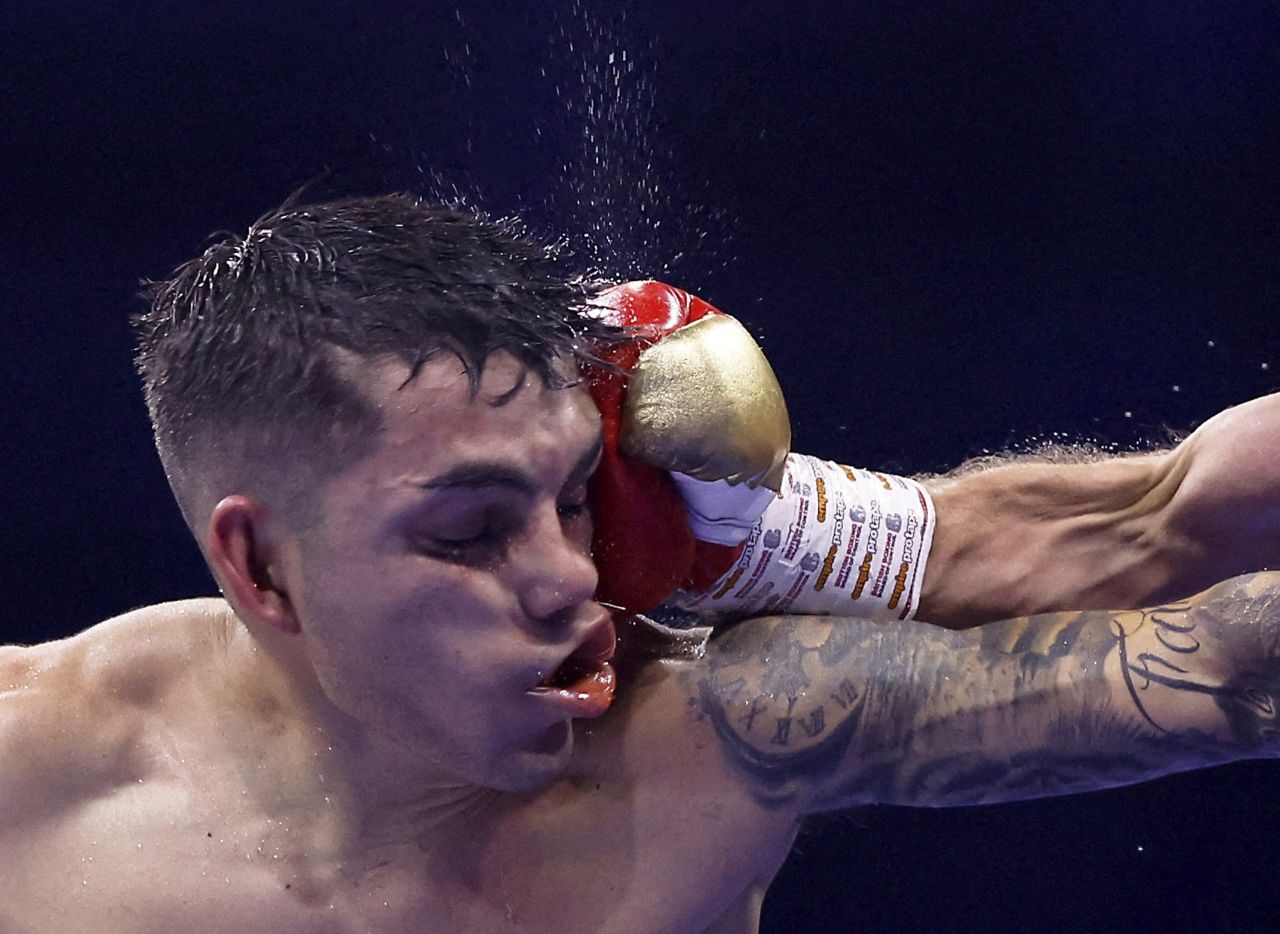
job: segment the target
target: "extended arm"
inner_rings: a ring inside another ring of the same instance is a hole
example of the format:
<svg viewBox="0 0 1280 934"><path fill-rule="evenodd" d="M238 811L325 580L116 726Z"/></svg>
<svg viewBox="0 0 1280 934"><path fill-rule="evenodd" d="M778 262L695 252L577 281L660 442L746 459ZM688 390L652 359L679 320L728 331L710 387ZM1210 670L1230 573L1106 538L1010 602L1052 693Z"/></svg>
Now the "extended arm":
<svg viewBox="0 0 1280 934"><path fill-rule="evenodd" d="M912 623L882 625L859 620L788 617L750 620L712 639L695 687L702 715L712 720L726 754L763 800L805 812L876 802L928 806L975 804L1087 791L1243 758L1275 756L1277 749L1276 703L1280 692L1280 573L1268 572L1231 579L1188 601L1144 610L1073 612L1013 620L959 633Z"/></svg>
<svg viewBox="0 0 1280 934"><path fill-rule="evenodd" d="M928 482L939 519L917 618L956 628L1019 615L1067 609L1143 606L1183 598L1231 576L1280 566L1280 481L1273 466L1280 462L1280 393L1220 412L1170 452L1075 463L1017 462Z"/></svg>
<svg viewBox="0 0 1280 934"><path fill-rule="evenodd" d="M593 371L592 390L605 420L605 457L590 487L602 599L643 613L681 589L684 606L715 617L787 612L918 619L953 628L1055 610L1141 606L1183 598L1230 576L1280 565L1280 486L1272 466L1280 461L1280 393L1218 414L1171 452L1064 463L1058 458L1019 459L928 481L926 494L911 481L830 464L828 476L814 459L792 456L782 468L789 441L786 412L774 376L745 330L695 297L659 282L620 285L596 297L599 308L643 338L606 350L628 377L611 369Z"/></svg>

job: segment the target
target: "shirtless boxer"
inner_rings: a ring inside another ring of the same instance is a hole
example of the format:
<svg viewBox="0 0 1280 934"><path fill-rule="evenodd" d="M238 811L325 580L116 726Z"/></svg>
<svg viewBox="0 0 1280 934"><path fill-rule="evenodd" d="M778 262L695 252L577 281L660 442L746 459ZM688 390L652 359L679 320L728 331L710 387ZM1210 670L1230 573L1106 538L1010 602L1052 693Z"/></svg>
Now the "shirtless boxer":
<svg viewBox="0 0 1280 934"><path fill-rule="evenodd" d="M1280 670L1280 573L1256 572L1274 558L1275 498L1269 479L1277 400L1261 400L1218 417L1171 454L1066 470L1018 465L935 486L939 525L920 613L975 619L1082 603L1171 601L1153 610L1056 613L955 632L924 624L797 616L745 620L708 641L624 623L615 654L613 620L597 603L584 487L599 451L599 414L575 379L573 346L593 329L530 243L497 226L397 197L282 210L178 272L142 323L142 362L159 445L174 490L223 595L141 609L55 644L0 649L0 927L4 932L342 931L751 932L764 894L804 815L877 801L929 805L1009 800L1103 787L1238 758L1272 755ZM1186 600L1181 585L1247 571Z"/></svg>

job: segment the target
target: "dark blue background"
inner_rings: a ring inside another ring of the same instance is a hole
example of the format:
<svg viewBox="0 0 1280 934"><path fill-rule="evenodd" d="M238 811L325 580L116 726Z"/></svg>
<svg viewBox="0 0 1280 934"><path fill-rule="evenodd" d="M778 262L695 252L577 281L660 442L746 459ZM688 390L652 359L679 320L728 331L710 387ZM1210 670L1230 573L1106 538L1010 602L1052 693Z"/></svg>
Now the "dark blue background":
<svg viewBox="0 0 1280 934"><path fill-rule="evenodd" d="M696 289L760 333L791 401L798 449L906 473L942 469L982 452L1070 438L1126 448L1196 424L1224 406L1277 389L1280 15L1264 2L753 2L367 4L325 1L302 4L169 3L10 5L0 23L0 167L4 192L0 284L4 369L4 640L32 641L64 635L137 605L211 592L211 583L166 491L131 370L127 318L140 277L164 275L218 228L240 229L310 178L319 196L453 185L492 211L522 210L540 230L565 233L610 271L659 273ZM1255 763L1062 801L941 813L879 809L828 819L804 834L766 905L765 931L1278 931L1276 767ZM602 167L582 158L584 139L601 150ZM606 107L615 75L622 103Z"/></svg>

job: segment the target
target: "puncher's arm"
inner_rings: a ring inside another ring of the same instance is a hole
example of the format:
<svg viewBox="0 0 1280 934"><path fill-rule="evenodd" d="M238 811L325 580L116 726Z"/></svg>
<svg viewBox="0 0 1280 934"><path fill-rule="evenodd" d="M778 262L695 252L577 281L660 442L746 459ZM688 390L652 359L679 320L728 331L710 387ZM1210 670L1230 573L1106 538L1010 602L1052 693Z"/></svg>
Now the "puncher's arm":
<svg viewBox="0 0 1280 934"><path fill-rule="evenodd" d="M953 629L1054 610L1144 606L1187 596L1234 575L1278 566L1280 538L1280 393L1221 412L1170 451L1066 463L1060 458L1028 457L972 465L928 482L917 510L915 482L792 455L786 406L774 375L748 331L704 301L670 285L649 281L620 285L595 296L596 309L633 338L600 351L611 367L593 369L587 379L604 421L605 455L590 488L602 601L643 613L683 589L697 613L718 614L803 613L918 619ZM825 514L845 518L843 534L815 531ZM866 519L866 539L852 569L853 527ZM848 495L824 498L824 471L829 492L849 477ZM767 568L771 536L785 545ZM753 531L762 537L751 556ZM901 554L888 546L893 531Z"/></svg>
<svg viewBox="0 0 1280 934"><path fill-rule="evenodd" d="M1145 606L1183 598L1238 574L1280 567L1280 394L1272 394L1220 412L1170 451L1069 463L1035 458L959 471L958 475L925 482L936 507L937 527L916 617L955 629L1020 615L1072 609Z"/></svg>

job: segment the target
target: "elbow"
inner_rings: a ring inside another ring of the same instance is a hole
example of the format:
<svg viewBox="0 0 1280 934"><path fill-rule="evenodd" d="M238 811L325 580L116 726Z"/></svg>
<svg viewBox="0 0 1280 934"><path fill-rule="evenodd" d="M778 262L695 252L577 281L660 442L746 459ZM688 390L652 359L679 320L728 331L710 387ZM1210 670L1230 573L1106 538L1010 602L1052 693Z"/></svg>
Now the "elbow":
<svg viewBox="0 0 1280 934"><path fill-rule="evenodd" d="M1160 505L1150 516L1148 536L1152 558L1162 580L1158 602L1190 596L1231 577L1276 568L1280 563L1280 498L1273 467L1261 471L1249 451L1211 433L1197 434L1167 456Z"/></svg>

